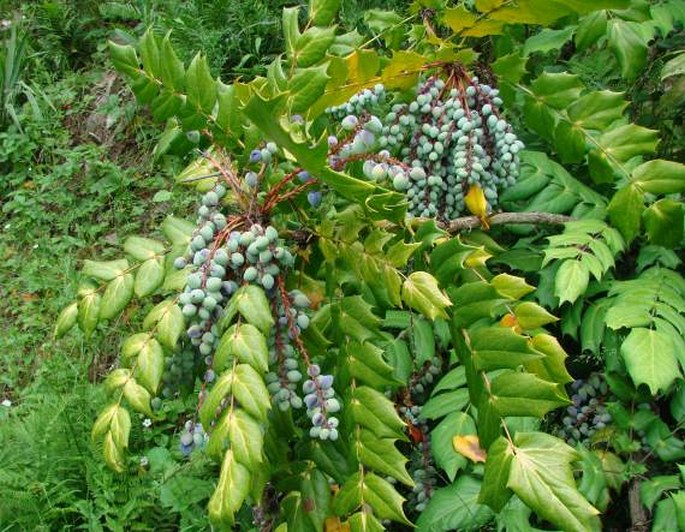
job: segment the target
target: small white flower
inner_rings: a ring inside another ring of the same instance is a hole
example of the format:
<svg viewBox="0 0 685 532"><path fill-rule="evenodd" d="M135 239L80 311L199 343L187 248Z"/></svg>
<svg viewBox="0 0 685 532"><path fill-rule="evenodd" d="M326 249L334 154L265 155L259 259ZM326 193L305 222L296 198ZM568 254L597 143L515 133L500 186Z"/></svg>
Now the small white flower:
<svg viewBox="0 0 685 532"><path fill-rule="evenodd" d="M140 463L139 461L141 467L146 467L149 465L149 461L148 457L144 456L143 455L140 459Z"/></svg>
<svg viewBox="0 0 685 532"><path fill-rule="evenodd" d="M38 244L34 244L33 247L33 249L37 249L39 246Z"/></svg>
<svg viewBox="0 0 685 532"><path fill-rule="evenodd" d="M8 399L4 399L0 404L5 407L8 408L12 406L12 402Z"/></svg>
<svg viewBox="0 0 685 532"><path fill-rule="evenodd" d="M8 223L4 225L4 229L7 230L9 230L11 228L11 224L9 223Z"/></svg>
<svg viewBox="0 0 685 532"><path fill-rule="evenodd" d="M149 418L145 418L142 423L143 427L148 428L152 425L152 420Z"/></svg>

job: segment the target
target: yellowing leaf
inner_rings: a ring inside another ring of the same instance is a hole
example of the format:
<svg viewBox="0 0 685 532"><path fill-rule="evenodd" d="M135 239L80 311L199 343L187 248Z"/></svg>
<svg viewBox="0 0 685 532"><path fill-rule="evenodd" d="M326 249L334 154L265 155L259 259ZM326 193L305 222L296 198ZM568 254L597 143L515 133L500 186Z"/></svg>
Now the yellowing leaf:
<svg viewBox="0 0 685 532"><path fill-rule="evenodd" d="M468 192L464 198L464 202L471 213L479 218L485 229L490 228L487 218L487 210L488 204L482 188L477 185L471 185Z"/></svg>
<svg viewBox="0 0 685 532"><path fill-rule="evenodd" d="M452 439L452 444L456 452L457 452L474 462L486 462L486 451L480 447L478 436L474 435L457 435Z"/></svg>
<svg viewBox="0 0 685 532"><path fill-rule="evenodd" d="M347 523L342 523L339 517L331 516L326 518L324 525L324 532L350 532L350 525Z"/></svg>

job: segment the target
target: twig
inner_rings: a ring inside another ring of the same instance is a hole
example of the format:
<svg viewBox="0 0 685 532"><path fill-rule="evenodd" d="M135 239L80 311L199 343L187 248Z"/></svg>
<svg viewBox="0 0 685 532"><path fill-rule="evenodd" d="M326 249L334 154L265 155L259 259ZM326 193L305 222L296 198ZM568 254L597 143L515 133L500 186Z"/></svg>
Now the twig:
<svg viewBox="0 0 685 532"><path fill-rule="evenodd" d="M490 225L515 224L537 224L560 225L575 219L570 216L540 212L522 212L520 213L498 213L491 216L487 219ZM476 216L465 216L453 220L447 224L440 224L451 233L455 233L480 227L482 223L481 219Z"/></svg>

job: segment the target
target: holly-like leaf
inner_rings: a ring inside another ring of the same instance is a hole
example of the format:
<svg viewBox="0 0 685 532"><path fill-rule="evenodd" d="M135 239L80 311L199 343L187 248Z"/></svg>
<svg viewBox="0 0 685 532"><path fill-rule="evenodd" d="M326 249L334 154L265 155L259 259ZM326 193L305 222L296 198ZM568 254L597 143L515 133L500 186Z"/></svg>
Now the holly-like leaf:
<svg viewBox="0 0 685 532"><path fill-rule="evenodd" d="M79 289L78 312L77 319L79 326L88 339L95 329L99 320L101 301L101 297L96 288L87 286Z"/></svg>
<svg viewBox="0 0 685 532"><path fill-rule="evenodd" d="M55 325L54 334L55 338L60 338L76 324L78 316L78 303L75 302L64 308L58 317Z"/></svg>
<svg viewBox="0 0 685 532"><path fill-rule="evenodd" d="M165 246L159 241L152 239L135 236L131 236L126 239L123 248L127 254L140 261L144 261L161 256L165 253Z"/></svg>
<svg viewBox="0 0 685 532"><path fill-rule="evenodd" d="M656 202L646 209L642 214L646 231L649 237L651 243L662 246L672 248L676 247L682 240L683 236L683 203L668 198L664 198Z"/></svg>
<svg viewBox="0 0 685 532"><path fill-rule="evenodd" d="M215 352L214 359L214 366L217 371L221 371L231 363L232 357L235 357L241 362L248 364L258 371L266 372L268 368L269 351L265 337L256 327L248 323L239 323L232 326L223 334Z"/></svg>
<svg viewBox="0 0 685 532"><path fill-rule="evenodd" d="M631 242L634 237L639 233L641 216L644 206L644 199L643 195L635 186L629 185L619 190L613 197L608 207L608 211L611 222L620 231L626 242Z"/></svg>
<svg viewBox="0 0 685 532"><path fill-rule="evenodd" d="M545 381L530 373L521 373L513 371L506 371L494 378L491 384L492 404L501 417L514 416L532 416L541 418L551 410L566 405L570 402L562 388L556 384Z"/></svg>
<svg viewBox="0 0 685 532"><path fill-rule="evenodd" d="M444 318L448 318L445 309L453 304L440 289L436 280L433 276L426 272L422 272L418 271L411 274L404 282L402 288L402 300L411 307L425 315L429 319L433 320L439 317Z"/></svg>
<svg viewBox="0 0 685 532"><path fill-rule="evenodd" d="M206 58L199 52L193 59L188 67L186 74L187 97L189 104L206 114L210 114L213 110L216 99L217 92L216 83L212 76L208 66Z"/></svg>
<svg viewBox="0 0 685 532"><path fill-rule="evenodd" d="M328 26L334 18L340 8L341 0L310 0L309 9L309 17L317 26Z"/></svg>
<svg viewBox="0 0 685 532"><path fill-rule="evenodd" d="M621 69L621 73L624 78L631 80L635 78L640 72L644 66L647 60L648 48L644 33L639 23L635 22L622 20L619 18L613 18L609 21L608 28L608 41L610 46L617 58Z"/></svg>
<svg viewBox="0 0 685 532"><path fill-rule="evenodd" d="M353 390L350 403L350 407L354 421L360 425L369 429L375 433L378 437L398 438L405 439L404 430L405 425L399 417L392 402L380 392L366 386L359 386Z"/></svg>
<svg viewBox="0 0 685 532"><path fill-rule="evenodd" d="M514 308L514 312L518 325L524 330L530 330L538 328L553 322L558 321L558 319L536 303L526 301L517 304Z"/></svg>
<svg viewBox="0 0 685 532"><path fill-rule="evenodd" d="M131 406L137 411L145 414L151 417L153 414L150 405L150 401L151 397L149 392L132 378L128 379L123 388L123 392L124 396Z"/></svg>
<svg viewBox="0 0 685 532"><path fill-rule="evenodd" d="M414 482L405 469L405 465L408 460L405 457L394 445L395 440L391 438L379 438L369 430L361 429L359 438L354 444L357 448L360 462L365 465L372 468L380 473L391 476L409 486L413 486Z"/></svg>
<svg viewBox="0 0 685 532"><path fill-rule="evenodd" d="M228 450L225 454L217 486L208 504L209 517L213 525L224 530L232 527L235 521L235 514L240 508L249 492L251 476L247 468L237 461L232 451Z"/></svg>
<svg viewBox="0 0 685 532"><path fill-rule="evenodd" d="M681 375L678 363L678 354L674 343L669 335L659 330L648 329L639 327L632 330L622 344L620 351L629 374L636 384L647 384L652 394L656 395L660 390L665 391L669 388L673 381Z"/></svg>
<svg viewBox="0 0 685 532"><path fill-rule="evenodd" d="M571 463L579 459L578 453L559 439L543 433L531 433L519 432L514 437L514 447L509 478L507 484L524 502L543 518L565 530L583 532L590 530L599 530L598 510L588 503L578 490L575 483Z"/></svg>
<svg viewBox="0 0 685 532"><path fill-rule="evenodd" d="M137 359L135 367L137 377L140 381L152 394L156 394L164 372L164 353L160 344L155 338L149 338L142 342L139 350L137 354Z"/></svg>
<svg viewBox="0 0 685 532"><path fill-rule="evenodd" d="M261 420L265 420L268 411L271 407L270 396L262 378L250 365L244 364L240 364L235 367L232 392L243 408L251 415Z"/></svg>
<svg viewBox="0 0 685 532"><path fill-rule="evenodd" d="M112 261L98 261L86 260L83 265L82 272L83 275L105 281L111 281L118 277L122 276L129 267L129 263L125 258Z"/></svg>
<svg viewBox="0 0 685 532"><path fill-rule="evenodd" d="M451 481L455 479L457 472L467 465L467 458L455 450L452 444L454 437L472 435L476 435L476 426L472 417L463 412L454 412L449 415L431 431L430 439L431 441L431 451L435 459L436 464L444 470Z"/></svg>
<svg viewBox="0 0 685 532"><path fill-rule="evenodd" d="M273 323L273 318L269 304L263 289L254 285L244 285L236 291L231 298L222 319L221 324L223 328L227 328L237 311L249 323L264 333L268 333Z"/></svg>
<svg viewBox="0 0 685 532"><path fill-rule="evenodd" d="M482 485L480 481L470 476L464 475L452 484L445 487L438 488L428 502L425 509L421 514L417 522L417 532L440 532L450 530L476 530L485 525L493 518L493 511L485 505L479 503L478 499Z"/></svg>
<svg viewBox="0 0 685 532"><path fill-rule="evenodd" d="M657 159L642 164L635 169L632 174L633 184L640 189L655 194L669 194L685 191L685 165L672 161Z"/></svg>
<svg viewBox="0 0 685 532"><path fill-rule="evenodd" d="M110 282L104 292L100 306L100 319L111 319L117 316L126 306L130 301L133 295L134 287L134 276L131 274L123 274Z"/></svg>
<svg viewBox="0 0 685 532"><path fill-rule="evenodd" d="M157 258L152 258L142 263L135 276L134 292L139 297L144 297L153 293L158 287L162 285L165 276L165 272L162 260Z"/></svg>
<svg viewBox="0 0 685 532"><path fill-rule="evenodd" d="M581 296L585 293L589 282L589 271L586 265L579 261L575 260L566 260L561 265L557 271L555 278L555 286L554 293L559 299L561 305L566 301L573 303Z"/></svg>

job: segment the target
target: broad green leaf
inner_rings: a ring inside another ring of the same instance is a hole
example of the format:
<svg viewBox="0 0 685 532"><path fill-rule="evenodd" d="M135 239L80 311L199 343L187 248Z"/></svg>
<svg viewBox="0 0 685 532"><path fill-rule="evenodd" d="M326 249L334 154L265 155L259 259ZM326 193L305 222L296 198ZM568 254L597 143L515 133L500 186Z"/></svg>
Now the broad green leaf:
<svg viewBox="0 0 685 532"><path fill-rule="evenodd" d="M545 355L544 358L531 361L525 363L526 370L537 375L544 380L560 384L570 383L574 380L568 372L565 365L565 360L568 356L558 341L554 336L547 334L538 334L531 339L530 346L533 349Z"/></svg>
<svg viewBox="0 0 685 532"><path fill-rule="evenodd" d="M291 61L299 67L309 67L318 63L324 58L328 49L335 39L335 27L329 27L323 28L314 26L307 29L297 40Z"/></svg>
<svg viewBox="0 0 685 532"><path fill-rule="evenodd" d="M514 447L510 473L507 486L541 517L564 530L582 532L599 529L598 511L586 501L577 489L570 464L579 458L578 453L559 439L543 433L529 433L519 432L514 437Z"/></svg>
<svg viewBox="0 0 685 532"><path fill-rule="evenodd" d="M423 406L421 412L421 416L427 419L437 419L453 412L462 410L469 403L469 394L467 388L463 388L448 392L437 394L430 398Z"/></svg>
<svg viewBox="0 0 685 532"><path fill-rule="evenodd" d="M340 7L341 0L310 0L309 7L309 16L315 25L322 26L326 26L330 24L335 17Z"/></svg>
<svg viewBox="0 0 685 532"><path fill-rule="evenodd" d="M620 351L628 372L636 385L646 383L652 394L656 395L660 390L665 392L676 378L681 377L675 345L670 337L666 334L657 330L642 328L633 328L622 344Z"/></svg>
<svg viewBox="0 0 685 532"><path fill-rule="evenodd" d="M299 10L299 6L295 7L283 8L282 20L282 24L285 42L285 47L289 58L291 58L294 53L297 41L299 38L300 34L298 22Z"/></svg>
<svg viewBox="0 0 685 532"><path fill-rule="evenodd" d="M639 232L641 215L644 208L644 198L642 193L633 185L628 185L617 192L613 197L608 207L608 211L611 222L621 233L628 244Z"/></svg>
<svg viewBox="0 0 685 532"><path fill-rule="evenodd" d="M425 315L429 319L433 320L438 317L447 318L445 308L453 304L440 289L436 280L433 276L426 272L417 271L410 274L403 284L402 289L402 300L411 307Z"/></svg>
<svg viewBox="0 0 685 532"><path fill-rule="evenodd" d="M151 294L162 285L165 276L165 272L162 260L157 258L153 258L142 263L135 276L134 291L138 297L144 297Z"/></svg>
<svg viewBox="0 0 685 532"><path fill-rule="evenodd" d="M105 435L103 443L103 453L105 461L110 468L116 472L121 473L124 471L125 467L124 449L116 444L112 432L108 431Z"/></svg>
<svg viewBox="0 0 685 532"><path fill-rule="evenodd" d="M129 262L125 259L118 259L120 260L108 261L99 261L85 260L82 270L82 274L86 276L91 277L105 281L110 281L122 275L129 267Z"/></svg>
<svg viewBox="0 0 685 532"><path fill-rule="evenodd" d="M363 429L359 432L360 436L359 439L353 443L357 450L359 461L363 464L375 470L380 473L391 476L409 486L413 486L414 482L405 469L405 465L408 460L394 445L395 440L391 438L380 438L370 431Z"/></svg>
<svg viewBox="0 0 685 532"><path fill-rule="evenodd" d="M583 96L571 104L567 110L570 120L586 129L603 130L607 128L616 121L622 118L624 110L628 106L628 102L624 98L622 93L605 90L606 91L594 91Z"/></svg>
<svg viewBox="0 0 685 532"><path fill-rule="evenodd" d="M646 231L649 237L649 241L654 244L670 248L674 248L682 241L683 235L683 203L668 198L664 198L656 202L646 209L642 214Z"/></svg>
<svg viewBox="0 0 685 532"><path fill-rule="evenodd" d="M575 35L574 40L577 50L580 52L597 43L606 33L607 19L607 11L600 10L588 14L580 20Z"/></svg>
<svg viewBox="0 0 685 532"><path fill-rule="evenodd" d="M239 402L242 407L251 415L261 420L266 420L266 415L271 406L270 396L267 390L262 377L250 366L246 364L240 364L235 367L232 393Z"/></svg>
<svg viewBox="0 0 685 532"><path fill-rule="evenodd" d="M570 40L574 32L574 28L570 25L565 28L557 30L547 28L543 29L538 33L528 38L524 44L523 49L523 54L527 56L535 52L544 53L562 48L565 43Z"/></svg>
<svg viewBox="0 0 685 532"><path fill-rule="evenodd" d="M325 64L317 67L312 67L298 70L291 80L289 86L291 96L290 105L292 112L303 113L309 109L323 94L329 77L326 72L329 65Z"/></svg>
<svg viewBox="0 0 685 532"><path fill-rule="evenodd" d="M676 490L681 487L681 480L678 475L663 475L653 477L647 480L643 480L640 485L640 500L645 507L651 511L656 503L666 491Z"/></svg>
<svg viewBox="0 0 685 532"><path fill-rule="evenodd" d="M65 307L58 317L55 325L54 334L54 338L60 338L76 324L78 316L78 303L76 302Z"/></svg>
<svg viewBox="0 0 685 532"><path fill-rule="evenodd" d="M518 325L524 330L530 330L538 328L553 322L558 321L558 319L543 308L535 303L526 301L517 304L513 309Z"/></svg>
<svg viewBox="0 0 685 532"><path fill-rule="evenodd" d="M468 462L467 458L455 451L451 442L455 436L476 435L476 426L474 420L466 413L457 411L450 414L432 430L430 436L431 452L435 460L436 465L443 469L450 480L453 482L459 470L465 467Z"/></svg>
<svg viewBox="0 0 685 532"><path fill-rule="evenodd" d="M128 76L132 77L139 74L140 62L134 47L129 45L120 45L110 40L108 43L109 50L112 58L112 62L116 70Z"/></svg>
<svg viewBox="0 0 685 532"><path fill-rule="evenodd" d="M123 390L123 395L132 407L137 411L145 414L151 417L153 415L150 404L151 397L149 392L132 378L125 383Z"/></svg>
<svg viewBox="0 0 685 532"><path fill-rule="evenodd" d="M495 288L501 295L516 300L521 298L529 293L533 292L535 288L527 283L524 278L503 273L492 278L490 281L491 286Z"/></svg>
<svg viewBox="0 0 685 532"><path fill-rule="evenodd" d="M99 320L101 301L101 297L97 289L93 288L79 291L80 298L78 302L78 314L77 319L79 326L88 339L95 329Z"/></svg>
<svg viewBox="0 0 685 532"><path fill-rule="evenodd" d="M259 329L248 323L239 323L233 325L223 334L215 352L214 359L214 366L217 371L221 371L230 365L232 357L237 357L239 361L250 365L257 371L266 372L268 368L269 351L266 339Z"/></svg>
<svg viewBox="0 0 685 532"><path fill-rule="evenodd" d="M493 72L497 75L499 79L506 81L513 84L518 83L526 73L526 67L527 57L522 56L519 52L513 52L513 53L502 56L496 59L491 65Z"/></svg>
<svg viewBox="0 0 685 532"><path fill-rule="evenodd" d="M408 525L410 524L403 511L402 504L405 499L399 494L391 484L382 478L372 473L368 473L364 475L362 487L363 500L373 508L376 515L381 519L390 519L394 521Z"/></svg>
<svg viewBox="0 0 685 532"><path fill-rule="evenodd" d="M160 344L155 338L150 338L143 342L138 353L135 364L136 376L141 383L151 394L156 395L157 390L161 381L164 370L164 353Z"/></svg>
<svg viewBox="0 0 685 532"><path fill-rule="evenodd" d="M507 371L496 376L491 384L491 401L493 406L502 417L513 416L531 416L541 418L550 411L562 406L568 405L570 401L561 387L554 383L545 381L530 373L521 373L513 371Z"/></svg>
<svg viewBox="0 0 685 532"><path fill-rule="evenodd" d="M109 429L111 425L113 417L117 414L118 409L120 408L118 404L113 404L104 409L98 417L93 425L91 436L94 442L95 441L104 435Z"/></svg>
<svg viewBox="0 0 685 532"><path fill-rule="evenodd" d="M566 73L551 73L545 72L532 82L530 88L535 94L538 100L551 107L557 109L564 109L579 98L583 87L583 85L578 76Z"/></svg>
<svg viewBox="0 0 685 532"><path fill-rule="evenodd" d="M157 78L161 78L160 58L158 40L151 28L150 27L144 34L139 43L139 47L144 70L152 77Z"/></svg>
<svg viewBox="0 0 685 532"><path fill-rule="evenodd" d="M221 374L207 394L203 402L199 412L201 421L204 426L210 426L217 416L217 414L222 412L221 404L228 396L231 392L233 383L235 376L233 371L229 370Z"/></svg>
<svg viewBox="0 0 685 532"><path fill-rule="evenodd" d="M189 242L196 225L185 220L173 216L169 216L161 223L161 229L164 234L171 242L175 246L181 246L185 247Z"/></svg>
<svg viewBox="0 0 685 532"><path fill-rule="evenodd" d="M477 530L489 523L493 516L493 512L487 506L480 504L478 500L482 487L481 481L465 474L452 484L445 487L438 488L428 502L425 510L421 513L417 523L417 532L441 532L449 530Z"/></svg>
<svg viewBox="0 0 685 532"><path fill-rule="evenodd" d="M392 402L380 392L366 386L360 386L353 389L350 402L350 408L354 421L360 425L371 430L380 438L384 437L406 439L404 432L405 425L399 417Z"/></svg>
<svg viewBox="0 0 685 532"><path fill-rule="evenodd" d="M217 486L208 504L209 518L213 525L220 529L227 529L233 526L235 519L235 515L242 505L249 492L251 477L248 469L237 461L232 451L228 449L223 461Z"/></svg>
<svg viewBox="0 0 685 532"><path fill-rule="evenodd" d="M123 449L128 447L131 424L130 414L127 409L117 406L112 415L109 429L114 443L118 448Z"/></svg>
<svg viewBox="0 0 685 532"><path fill-rule="evenodd" d="M269 304L263 289L254 285L244 285L236 291L231 298L225 312L225 315L220 325L224 328L229 325L236 312L239 312L244 319L250 324L253 325L264 334L268 333L273 323L273 318Z"/></svg>
<svg viewBox="0 0 685 532"><path fill-rule="evenodd" d="M168 348L174 350L181 335L185 329L185 319L180 308L175 304L172 301L166 312L162 314L157 324L156 335L161 344Z"/></svg>
<svg viewBox="0 0 685 532"><path fill-rule="evenodd" d="M494 326L492 327L483 327L476 329L469 334L469 343L475 368L486 371L504 368L515 368L524 363L541 357L540 353L533 351L524 337L509 328Z"/></svg>
<svg viewBox="0 0 685 532"><path fill-rule="evenodd" d="M104 383L104 386L108 393L112 394L116 392L126 384L131 377L131 370L127 368L117 368L109 373Z"/></svg>
<svg viewBox="0 0 685 532"><path fill-rule="evenodd" d="M681 192L685 191L685 165L672 161L657 159L642 164L635 169L632 174L633 184L640 189L655 194L668 194Z"/></svg>
<svg viewBox="0 0 685 532"><path fill-rule="evenodd" d="M483 479L483 485L478 498L478 502L482 504L486 504L496 512L499 513L510 499L513 494L511 490L507 487L513 456L513 450L509 443L505 438L500 436L496 441L492 443L487 451L487 457L485 465L485 473Z"/></svg>
<svg viewBox="0 0 685 532"><path fill-rule="evenodd" d="M170 40L170 31L162 41L160 49L160 71L162 80L169 88L175 92L183 92L185 85L185 71L183 63L178 57Z"/></svg>
<svg viewBox="0 0 685 532"><path fill-rule="evenodd" d="M211 74L205 57L199 52L191 62L186 72L186 91L189 104L206 114L212 113L217 95L217 85Z"/></svg>
<svg viewBox="0 0 685 532"><path fill-rule="evenodd" d="M622 20L619 18L612 18L608 23L608 31L607 33L609 46L613 51L617 58L621 71L622 76L629 80L636 78L647 62L648 48L646 40L643 33L640 29L640 23Z"/></svg>
<svg viewBox="0 0 685 532"><path fill-rule="evenodd" d="M573 303L586 292L589 280L589 272L586 266L579 261L575 260L566 260L561 265L556 273L554 295L560 298L560 305L566 301Z"/></svg>
<svg viewBox="0 0 685 532"><path fill-rule="evenodd" d="M123 246L124 251L139 261L144 261L164 255L166 251L164 244L156 240L135 236L131 236L126 239Z"/></svg>
<svg viewBox="0 0 685 532"><path fill-rule="evenodd" d="M350 372L350 376L375 388L397 383L393 377L393 367L386 362L383 357L383 350L369 342L359 343L355 341L351 341L347 347L347 364Z"/></svg>
<svg viewBox="0 0 685 532"><path fill-rule="evenodd" d="M255 470L259 467L263 460L262 452L263 442L263 436L262 431L258 423L242 409L238 408L234 408L226 414L219 422L228 424L228 440L235 459L246 467L251 470Z"/></svg>

